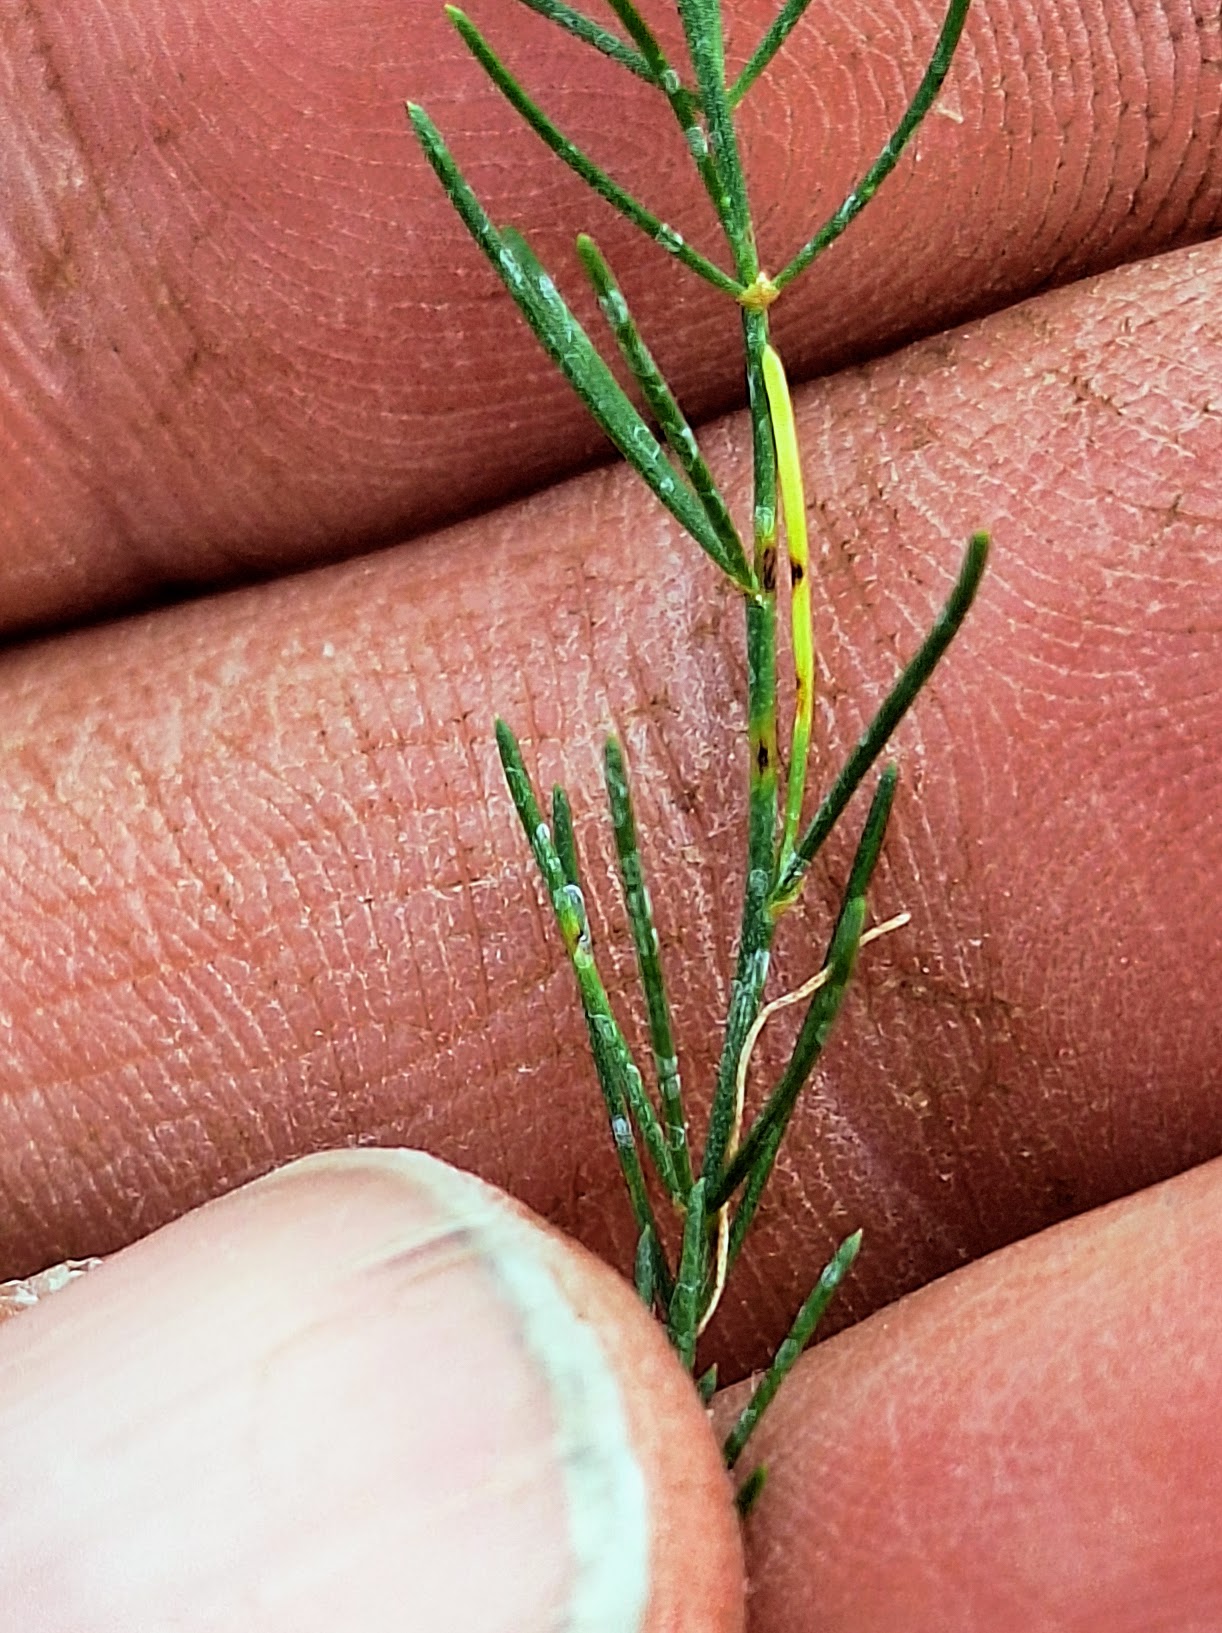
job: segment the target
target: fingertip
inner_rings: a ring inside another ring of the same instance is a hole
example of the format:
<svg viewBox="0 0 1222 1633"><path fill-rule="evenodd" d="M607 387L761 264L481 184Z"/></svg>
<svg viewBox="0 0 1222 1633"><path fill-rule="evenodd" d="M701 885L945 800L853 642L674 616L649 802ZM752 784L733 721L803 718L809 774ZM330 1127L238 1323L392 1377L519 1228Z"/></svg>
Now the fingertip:
<svg viewBox="0 0 1222 1633"><path fill-rule="evenodd" d="M552 1625L577 1633L726 1633L741 1626L741 1566L725 1480L698 1401L653 1324L609 1270L500 1201L491 1189L419 1154L364 1151L309 1158L182 1219L6 1326L0 1342L0 1602L21 1606L23 1629L292 1628L421 1626L526 1633Z"/></svg>
<svg viewBox="0 0 1222 1633"><path fill-rule="evenodd" d="M1216 1267L1222 1260L1222 1162L1216 1162L1017 1244L944 1278L815 1349L798 1368L759 1431L751 1453L769 1466L769 1481L746 1530L753 1624L768 1633L795 1633L809 1625L803 1595L816 1583L824 1633L874 1633L901 1626L909 1633L1028 1633L1032 1628L1107 1633L1123 1628L1222 1626L1222 1557L1215 1520L1222 1502L1222 1332L1216 1320ZM717 1404L723 1417L739 1403L731 1390Z"/></svg>

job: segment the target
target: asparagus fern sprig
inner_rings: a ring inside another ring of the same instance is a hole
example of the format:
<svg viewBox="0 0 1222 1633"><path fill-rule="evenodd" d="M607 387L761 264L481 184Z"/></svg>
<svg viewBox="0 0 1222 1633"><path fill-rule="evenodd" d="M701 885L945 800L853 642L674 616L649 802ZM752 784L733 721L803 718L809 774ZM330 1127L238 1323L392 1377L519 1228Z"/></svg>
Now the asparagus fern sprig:
<svg viewBox="0 0 1222 1633"><path fill-rule="evenodd" d="M809 0L787 0L739 74L727 77L719 0L676 0L688 57L685 80L632 0L609 0L622 36L560 0L523 0L531 9L654 89L677 121L718 221L731 271L685 241L661 214L634 196L557 127L462 11L446 7L459 35L498 91L555 154L638 230L739 306L753 453L752 537L746 544L701 452L698 439L642 336L613 272L589 235L577 237L578 258L654 426L639 412L520 233L492 222L427 113L414 103L407 110L421 147L459 215L528 323L602 430L663 505L743 597L747 662L747 846L741 923L719 1064L701 1152L695 1154L623 750L614 736L604 746L606 793L649 1032L653 1086L649 1089L614 1011L593 950L569 802L557 786L545 818L513 731L498 720L495 734L504 774L575 975L593 1059L638 1234L635 1283L688 1369L766 1189L795 1106L827 1042L863 945L907 918L867 928L869 894L896 792L896 766L880 771L819 971L798 992L764 1004L776 923L799 898L810 866L960 627L979 586L989 547L984 533L971 538L943 609L804 825L816 677L805 503L797 435L784 366L769 338L769 307L846 230L894 168L942 86L963 30L970 0L952 0L912 101L855 188L773 276L760 262L734 113L797 24ZM856 1232L833 1255L724 1444L731 1468L858 1253ZM808 1006L787 1064L749 1128L742 1128L746 1069L759 1030L774 1009L799 1000ZM781 522L788 566L794 699L782 791L778 735L777 558ZM654 1207L661 1199L680 1219L678 1255L672 1259ZM759 1490L758 1470L739 1491L744 1508ZM698 1382L706 1401L717 1379L712 1368Z"/></svg>

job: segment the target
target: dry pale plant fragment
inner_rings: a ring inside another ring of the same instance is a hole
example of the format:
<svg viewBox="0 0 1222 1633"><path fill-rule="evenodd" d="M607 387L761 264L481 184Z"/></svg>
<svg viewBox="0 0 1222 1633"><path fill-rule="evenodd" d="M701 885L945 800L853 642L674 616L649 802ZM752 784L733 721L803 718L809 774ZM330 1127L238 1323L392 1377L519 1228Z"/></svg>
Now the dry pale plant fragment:
<svg viewBox="0 0 1222 1633"><path fill-rule="evenodd" d="M97 1257L64 1261L28 1278L11 1280L0 1283L0 1322L22 1313L102 1263Z"/></svg>

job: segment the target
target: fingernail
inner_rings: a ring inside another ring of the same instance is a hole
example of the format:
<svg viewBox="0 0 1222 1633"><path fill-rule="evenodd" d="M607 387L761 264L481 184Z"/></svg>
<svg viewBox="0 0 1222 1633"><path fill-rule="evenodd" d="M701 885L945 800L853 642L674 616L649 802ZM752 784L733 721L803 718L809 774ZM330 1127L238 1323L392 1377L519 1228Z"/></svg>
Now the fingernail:
<svg viewBox="0 0 1222 1633"><path fill-rule="evenodd" d="M551 1405L550 1441L545 1460L558 1468L565 1489L573 1584L564 1633L634 1633L643 1623L648 1594L649 1540L645 1483L633 1452L619 1386L593 1329L572 1309L540 1252L541 1233L504 1203L495 1188L420 1151L378 1148L355 1152L323 1152L279 1173L307 1176L357 1165L404 1179L436 1202L439 1235L448 1240L460 1239L488 1273L512 1317L523 1350L546 1383ZM419 1252L419 1238L407 1232L403 1241L383 1242L369 1268L396 1263Z"/></svg>

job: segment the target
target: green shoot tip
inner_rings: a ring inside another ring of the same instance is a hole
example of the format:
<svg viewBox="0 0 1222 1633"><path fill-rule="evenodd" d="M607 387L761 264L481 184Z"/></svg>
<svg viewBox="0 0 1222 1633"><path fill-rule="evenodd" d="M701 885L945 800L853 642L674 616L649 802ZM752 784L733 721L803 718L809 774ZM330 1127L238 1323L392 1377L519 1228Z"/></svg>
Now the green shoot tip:
<svg viewBox="0 0 1222 1633"><path fill-rule="evenodd" d="M965 575L978 582L984 571L991 548L991 536L988 531L978 530L970 536L965 554Z"/></svg>
<svg viewBox="0 0 1222 1633"><path fill-rule="evenodd" d="M766 1483L767 1477L766 1467L761 1464L746 1479L736 1493L735 1503L740 1520L746 1520L756 1505Z"/></svg>

